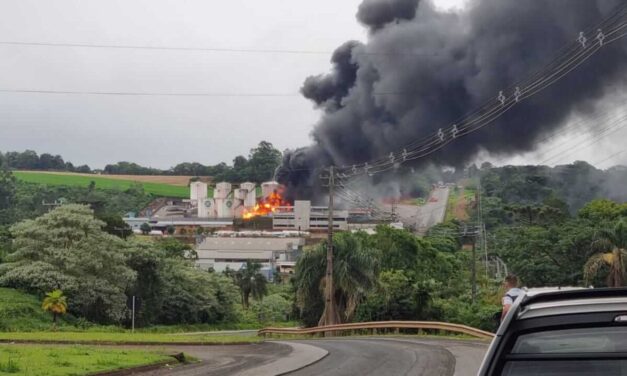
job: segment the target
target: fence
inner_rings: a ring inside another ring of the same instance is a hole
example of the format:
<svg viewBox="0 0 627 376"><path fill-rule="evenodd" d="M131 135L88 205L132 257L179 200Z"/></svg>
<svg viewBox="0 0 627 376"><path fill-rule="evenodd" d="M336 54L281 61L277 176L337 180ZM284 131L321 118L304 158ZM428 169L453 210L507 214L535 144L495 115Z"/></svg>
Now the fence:
<svg viewBox="0 0 627 376"><path fill-rule="evenodd" d="M384 321L380 322L372 322L352 323L313 327L309 328L264 328L258 331L259 336L266 336L274 334L303 335L311 335L330 332L337 333L349 331L353 332L372 329L373 333L380 329L395 329L397 332L402 329L434 330L452 333L469 335L481 339L492 339L494 334L483 330L459 324L454 324L441 322L421 321Z"/></svg>

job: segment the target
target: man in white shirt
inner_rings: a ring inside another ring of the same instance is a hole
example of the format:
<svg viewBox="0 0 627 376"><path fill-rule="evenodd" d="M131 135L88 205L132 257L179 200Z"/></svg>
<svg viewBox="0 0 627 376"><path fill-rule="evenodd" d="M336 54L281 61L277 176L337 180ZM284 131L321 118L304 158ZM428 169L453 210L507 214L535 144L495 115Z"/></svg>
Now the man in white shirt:
<svg viewBox="0 0 627 376"><path fill-rule="evenodd" d="M502 300L502 307L501 322L507 313L518 296L522 294L522 290L518 288L518 279L515 275L511 274L505 277L504 284L506 292Z"/></svg>

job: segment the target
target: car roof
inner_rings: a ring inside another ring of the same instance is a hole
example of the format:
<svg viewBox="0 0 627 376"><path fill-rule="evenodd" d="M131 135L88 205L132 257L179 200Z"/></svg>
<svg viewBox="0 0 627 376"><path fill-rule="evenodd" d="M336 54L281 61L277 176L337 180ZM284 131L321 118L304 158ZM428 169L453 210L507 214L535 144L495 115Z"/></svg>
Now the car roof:
<svg viewBox="0 0 627 376"><path fill-rule="evenodd" d="M605 312L618 311L627 311L627 288L603 288L599 289L585 288L563 288L558 290L552 289L538 289L527 292L522 296L515 319L520 320L537 317L581 313Z"/></svg>

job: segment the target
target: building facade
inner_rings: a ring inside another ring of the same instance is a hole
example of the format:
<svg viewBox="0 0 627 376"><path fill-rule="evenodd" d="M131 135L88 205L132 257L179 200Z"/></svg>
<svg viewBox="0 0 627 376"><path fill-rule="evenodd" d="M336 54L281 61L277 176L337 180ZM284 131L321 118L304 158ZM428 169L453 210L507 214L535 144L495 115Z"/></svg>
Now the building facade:
<svg viewBox="0 0 627 376"><path fill-rule="evenodd" d="M277 230L308 231L326 231L328 228L328 221L329 211L328 207L312 206L310 201L296 200L294 206L286 207L280 207L272 214L273 224L273 228ZM333 229L344 231L348 229L348 220L349 214L347 210L334 210L333 215Z"/></svg>
<svg viewBox="0 0 627 376"><path fill-rule="evenodd" d="M247 260L258 262L262 265L262 272L271 281L276 272L284 272L289 266L293 266L305 243L305 239L297 237L274 238L254 237L207 237L197 246L196 250L198 257L196 261L197 266L206 270L212 269L217 272L223 272L228 268L232 270L240 270Z"/></svg>

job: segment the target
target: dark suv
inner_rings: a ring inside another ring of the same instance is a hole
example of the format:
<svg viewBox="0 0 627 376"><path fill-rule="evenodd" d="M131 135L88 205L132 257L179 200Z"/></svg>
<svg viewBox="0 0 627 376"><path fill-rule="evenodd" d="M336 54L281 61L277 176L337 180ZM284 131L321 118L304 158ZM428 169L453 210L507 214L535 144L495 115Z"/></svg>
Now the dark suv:
<svg viewBox="0 0 627 376"><path fill-rule="evenodd" d="M534 375L602 375L606 376L622 375L627 376L627 288L615 289L584 289L541 291L529 291L518 297L505 318L488 350L478 375L503 375L511 376Z"/></svg>

